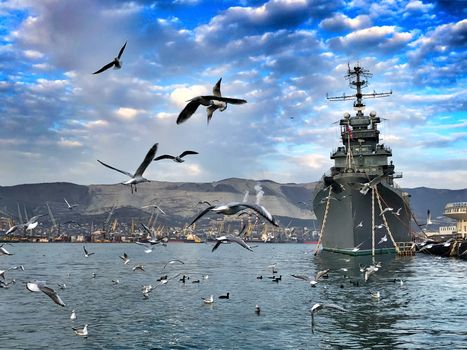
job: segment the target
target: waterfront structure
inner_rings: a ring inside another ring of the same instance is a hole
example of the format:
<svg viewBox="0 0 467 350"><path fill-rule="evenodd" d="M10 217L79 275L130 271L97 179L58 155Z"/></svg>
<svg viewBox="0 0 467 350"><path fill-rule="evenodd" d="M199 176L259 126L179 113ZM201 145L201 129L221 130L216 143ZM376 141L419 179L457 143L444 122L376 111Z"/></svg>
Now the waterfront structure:
<svg viewBox="0 0 467 350"><path fill-rule="evenodd" d="M387 159L392 156L392 150L386 145L380 143L378 125L382 120L375 112L365 113L364 99L386 97L393 92L375 93L363 93L362 89L368 85L368 79L372 76L367 69L357 66L351 69L349 65L347 77L351 88L356 89L356 94L327 98L332 101L354 100L353 107L356 113L352 116L346 112L340 122L342 145L332 152L331 157L335 162L329 173L325 174L319 184L313 202L313 208L321 227L319 242L325 250L354 255L399 252L405 247L411 247L410 221L411 215L407 194L396 187L394 179L403 177L401 173L396 173L393 162Z"/></svg>
<svg viewBox="0 0 467 350"><path fill-rule="evenodd" d="M444 212L444 216L451 218L456 220L456 234L463 238L467 238L467 202L457 202L455 203L449 203L445 205Z"/></svg>

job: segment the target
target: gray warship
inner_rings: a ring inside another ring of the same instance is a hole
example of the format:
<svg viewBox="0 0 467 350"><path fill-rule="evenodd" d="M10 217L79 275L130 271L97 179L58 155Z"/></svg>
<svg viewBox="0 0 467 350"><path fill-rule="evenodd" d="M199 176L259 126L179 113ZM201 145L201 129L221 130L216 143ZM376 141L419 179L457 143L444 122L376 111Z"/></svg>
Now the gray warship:
<svg viewBox="0 0 467 350"><path fill-rule="evenodd" d="M331 97L326 98L331 101L354 100L353 105L355 115L345 114L339 122L341 131L342 145L330 154L335 163L319 182L313 202L313 209L321 228L318 245L324 250L353 255L364 255L400 252L401 248L411 244L410 222L411 213L407 194L395 186L394 179L403 177L401 173L396 173L393 162L388 163L388 158L392 156L392 150L387 146L380 143L378 125L382 121L375 112L365 113L364 99L386 97L391 95L393 91L378 93L362 93L363 88L368 87L368 80L373 75L367 70L358 66L351 68L349 65L347 77L350 87L356 90L356 94Z"/></svg>

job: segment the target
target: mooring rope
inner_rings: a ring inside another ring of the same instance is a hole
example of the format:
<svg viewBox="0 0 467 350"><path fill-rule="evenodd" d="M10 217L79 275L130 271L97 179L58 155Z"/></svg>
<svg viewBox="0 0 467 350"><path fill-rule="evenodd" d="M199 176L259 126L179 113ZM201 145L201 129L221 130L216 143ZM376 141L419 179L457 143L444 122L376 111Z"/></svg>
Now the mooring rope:
<svg viewBox="0 0 467 350"><path fill-rule="evenodd" d="M330 184L329 187L329 191L328 193L326 205L323 220L323 224L322 224L320 232L318 241L314 255L318 255L317 254L319 250L319 246L320 246L326 222L328 213L329 205L331 197L332 186Z"/></svg>
<svg viewBox="0 0 467 350"><path fill-rule="evenodd" d="M376 186L374 188L378 202L378 203L380 210L382 213L383 220L386 227L388 233L393 244L395 248L397 253L400 254L400 250L395 241L393 237L386 219L385 214L384 212L383 214L383 210L381 202L379 193Z"/></svg>

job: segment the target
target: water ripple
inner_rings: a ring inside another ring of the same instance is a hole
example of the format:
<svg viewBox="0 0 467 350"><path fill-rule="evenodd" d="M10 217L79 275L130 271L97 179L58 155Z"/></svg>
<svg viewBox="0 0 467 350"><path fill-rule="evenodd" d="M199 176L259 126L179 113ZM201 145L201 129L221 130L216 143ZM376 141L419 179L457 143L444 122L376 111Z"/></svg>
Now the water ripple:
<svg viewBox="0 0 467 350"><path fill-rule="evenodd" d="M436 348L465 348L467 333L464 327L467 322L465 261L422 256L399 258L387 255L377 257L382 263L382 268L365 283L359 271L359 264L369 265L372 257L349 257L331 253L307 254L303 245L283 244L261 244L251 253L235 245L224 245L213 254L209 246L192 244L171 244L146 255L139 246L132 244L87 244L87 249L96 253L89 258L84 258L81 244L18 244L11 248L16 255L0 258L0 270L22 263L26 271L6 271L7 279L15 278L17 282L8 289L1 289L0 349L60 348L81 349L250 349L357 349L396 348L405 349ZM57 290L67 306L62 309L41 293L30 293L25 288L25 282L45 279L51 287ZM174 276L179 273L192 276L184 285L176 279L155 289L147 300L142 299L141 285L157 285L156 279L163 275ZM316 302L339 304L347 308L348 312L324 310L316 314L316 326L312 334L309 309ZM291 274L312 274L330 267L329 278L319 282L315 289L306 282L294 279ZM71 328L89 323L89 337L85 339L75 336ZM271 279L271 263L276 263L282 282L274 283ZM212 294L216 299L213 305L205 305L201 299ZM144 264L146 272L132 272L131 267L138 263ZM163 269L165 263L176 257L186 263L170 265ZM124 266L119 257L125 251L132 261ZM371 298L370 291L380 291L381 297L378 301ZM230 292L230 300L218 300L217 296ZM69 318L72 309L76 309L77 319L73 322ZM253 313L257 303L262 309L260 316ZM57 283L66 283L67 289L59 290ZM113 285L112 279L119 279L119 285ZM349 281L359 282L358 287ZM190 283L199 278L200 283Z"/></svg>

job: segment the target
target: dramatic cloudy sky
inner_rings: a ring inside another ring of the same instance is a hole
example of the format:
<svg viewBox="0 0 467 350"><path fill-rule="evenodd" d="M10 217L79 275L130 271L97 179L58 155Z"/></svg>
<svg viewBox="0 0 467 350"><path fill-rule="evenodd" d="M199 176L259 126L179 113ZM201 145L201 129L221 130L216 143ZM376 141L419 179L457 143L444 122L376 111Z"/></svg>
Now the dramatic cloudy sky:
<svg viewBox="0 0 467 350"><path fill-rule="evenodd" d="M467 117L466 113L467 31L466 1L388 0L379 1L345 0L219 0L101 1L79 0L0 0L0 186L27 183L65 181L82 184L113 183L125 180L125 176L99 165L97 159L131 172L135 170L152 144L159 142L159 153L179 153L186 149L197 150L200 155L189 157L183 165L165 161L151 164L146 174L149 179L173 181L213 181L231 177L273 180L279 182L308 182L318 180L331 165L330 152L339 145L339 127L334 124L352 105L348 102L328 102L325 96L351 93L344 78L348 61L352 66L358 62L374 74L368 91L393 91L392 97L367 101L367 110L376 110L385 120L381 125L383 142L392 148L396 169L405 175L399 183L403 187L467 188ZM248 104L228 107L223 113L216 112L208 127L204 107L184 124L176 125L175 121L186 100L197 95L211 93L212 87L221 76L223 95L247 99ZM109 70L99 75L90 74L115 57L124 41L128 41L121 70Z"/></svg>

